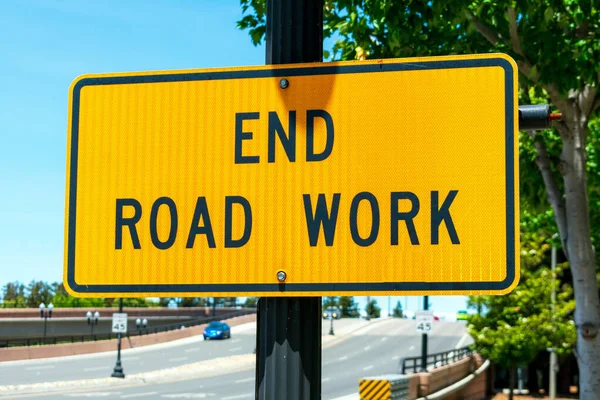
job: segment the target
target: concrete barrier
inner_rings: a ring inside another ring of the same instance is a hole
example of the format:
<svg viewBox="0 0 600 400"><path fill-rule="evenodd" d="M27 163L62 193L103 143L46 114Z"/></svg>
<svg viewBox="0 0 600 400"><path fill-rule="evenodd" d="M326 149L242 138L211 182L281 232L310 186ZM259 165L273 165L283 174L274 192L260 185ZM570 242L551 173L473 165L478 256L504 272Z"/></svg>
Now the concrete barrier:
<svg viewBox="0 0 600 400"><path fill-rule="evenodd" d="M360 399L402 399L413 400L421 398L426 399L430 396L438 400L481 400L486 398L486 381L487 369L481 368L477 375L471 375L482 366L484 360L476 354L448 365L433 369L427 372L405 375L394 375L391 381L389 376L384 376L364 378L359 381L359 393ZM447 394L442 390L461 381L465 379L465 383ZM395 398L390 394L395 392Z"/></svg>
<svg viewBox="0 0 600 400"><path fill-rule="evenodd" d="M117 339L94 342L72 343L52 345L0 348L0 361L47 358L111 351L115 351L117 347ZM122 341L122 349L136 348L185 338L202 334L206 324L188 328L161 333L124 338ZM245 315L245 316L236 317L226 320L230 326L234 326L250 322L256 321L256 314Z"/></svg>
<svg viewBox="0 0 600 400"><path fill-rule="evenodd" d="M360 399L369 400L389 400L387 399L402 400L407 399L409 394L409 377L405 375L397 374L387 375L363 378L359 382L359 395Z"/></svg>

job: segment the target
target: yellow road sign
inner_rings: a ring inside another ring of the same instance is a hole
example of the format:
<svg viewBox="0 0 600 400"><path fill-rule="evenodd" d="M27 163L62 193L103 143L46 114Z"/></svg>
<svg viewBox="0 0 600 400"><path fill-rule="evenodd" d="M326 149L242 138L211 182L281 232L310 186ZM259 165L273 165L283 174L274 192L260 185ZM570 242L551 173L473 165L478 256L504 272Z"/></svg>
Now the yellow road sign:
<svg viewBox="0 0 600 400"><path fill-rule="evenodd" d="M519 275L517 117L517 69L513 60L503 54L220 69L84 75L71 85L69 103L65 251L65 285L73 295L92 297L234 295L285 296L339 294L438 294L505 293L515 286Z"/></svg>

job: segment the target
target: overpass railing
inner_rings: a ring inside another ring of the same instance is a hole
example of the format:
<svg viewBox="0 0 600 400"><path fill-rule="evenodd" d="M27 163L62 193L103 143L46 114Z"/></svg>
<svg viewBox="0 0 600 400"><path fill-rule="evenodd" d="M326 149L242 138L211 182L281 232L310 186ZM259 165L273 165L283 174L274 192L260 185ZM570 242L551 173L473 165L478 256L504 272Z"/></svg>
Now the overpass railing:
<svg viewBox="0 0 600 400"><path fill-rule="evenodd" d="M421 356L402 359L402 374L411 373L416 373L433 368L441 367L460 360L464 358L469 357L474 353L470 346L465 347L444 352L431 354L427 354L427 365L423 369Z"/></svg>
<svg viewBox="0 0 600 400"><path fill-rule="evenodd" d="M113 333L100 333L98 334L76 335L63 335L48 337L0 340L0 347L33 346L52 344L69 343L74 343L103 340L107 340L117 338L117 334ZM248 315L256 313L256 309L243 309L238 311L213 317L206 317L183 322L179 322L155 327L148 327L130 331L121 337L125 338L171 331L182 329L241 316Z"/></svg>

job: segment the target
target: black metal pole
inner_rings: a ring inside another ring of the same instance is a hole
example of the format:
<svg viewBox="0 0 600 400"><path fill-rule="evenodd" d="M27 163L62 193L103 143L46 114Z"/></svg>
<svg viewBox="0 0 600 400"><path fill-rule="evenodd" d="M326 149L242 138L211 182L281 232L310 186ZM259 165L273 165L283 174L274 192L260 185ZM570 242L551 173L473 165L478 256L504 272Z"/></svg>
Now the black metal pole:
<svg viewBox="0 0 600 400"><path fill-rule="evenodd" d="M321 398L321 340L322 322L320 297L294 297L290 298L276 297L263 297L258 302L257 339L256 400L284 399L289 400L312 400ZM323 0L267 0L266 55L266 64L278 64L308 62L321 62L323 51ZM281 88L295 84L292 78L285 82L281 82Z"/></svg>
<svg viewBox="0 0 600 400"><path fill-rule="evenodd" d="M44 317L44 336L43 334L44 341L45 343L47 332L47 318L48 318L45 314Z"/></svg>
<svg viewBox="0 0 600 400"><path fill-rule="evenodd" d="M428 340L427 333L423 333L422 336L422 344L421 365L421 372L425 372L427 369L427 354L428 350L427 348L428 344ZM424 300L423 307L424 310L428 310L428 296L424 296Z"/></svg>
<svg viewBox="0 0 600 400"><path fill-rule="evenodd" d="M117 353L117 360L112 375L111 373L111 377L118 378L124 378L125 376L122 366L121 361L121 333L117 333L118 344ZM123 301L122 297L119 301L119 313L122 313L123 309Z"/></svg>
<svg viewBox="0 0 600 400"><path fill-rule="evenodd" d="M329 335L334 335L333 322L334 319L332 314L330 317L330 328Z"/></svg>
<svg viewBox="0 0 600 400"><path fill-rule="evenodd" d="M370 310L369 306L370 300L370 296L367 296L366 311L366 320L369 321L370 319Z"/></svg>
<svg viewBox="0 0 600 400"><path fill-rule="evenodd" d="M212 312L212 316L215 317L216 315L216 299L217 298L213 297L213 303Z"/></svg>

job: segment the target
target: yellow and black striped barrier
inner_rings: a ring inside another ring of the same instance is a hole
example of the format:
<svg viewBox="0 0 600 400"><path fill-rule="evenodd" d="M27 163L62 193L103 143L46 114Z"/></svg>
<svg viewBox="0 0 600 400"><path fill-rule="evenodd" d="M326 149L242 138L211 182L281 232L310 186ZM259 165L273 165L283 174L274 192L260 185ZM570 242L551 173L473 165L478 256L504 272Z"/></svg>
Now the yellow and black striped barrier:
<svg viewBox="0 0 600 400"><path fill-rule="evenodd" d="M383 376L369 377L360 379L359 384L359 395L361 400L367 400L408 399L409 389L409 381L407 375L381 375Z"/></svg>

